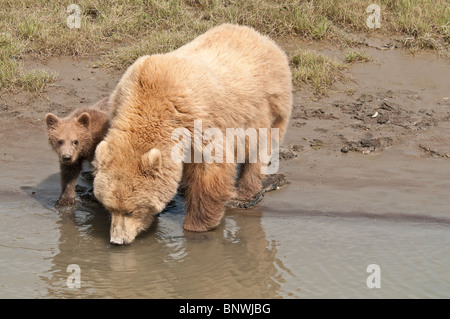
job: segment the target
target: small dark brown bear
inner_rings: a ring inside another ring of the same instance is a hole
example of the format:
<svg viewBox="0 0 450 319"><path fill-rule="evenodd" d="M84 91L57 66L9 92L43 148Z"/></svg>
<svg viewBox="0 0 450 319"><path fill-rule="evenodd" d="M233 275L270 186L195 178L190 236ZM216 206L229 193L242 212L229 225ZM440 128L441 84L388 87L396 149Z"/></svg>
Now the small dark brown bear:
<svg viewBox="0 0 450 319"><path fill-rule="evenodd" d="M49 142L58 155L60 164L61 196L54 206L68 206L74 204L76 195L75 191L75 187L82 168L82 161L86 160L92 163L97 145L103 140L109 128L108 105L108 98L104 98L89 108L79 108L75 110L68 116L64 118L60 118L49 112L45 117Z"/></svg>

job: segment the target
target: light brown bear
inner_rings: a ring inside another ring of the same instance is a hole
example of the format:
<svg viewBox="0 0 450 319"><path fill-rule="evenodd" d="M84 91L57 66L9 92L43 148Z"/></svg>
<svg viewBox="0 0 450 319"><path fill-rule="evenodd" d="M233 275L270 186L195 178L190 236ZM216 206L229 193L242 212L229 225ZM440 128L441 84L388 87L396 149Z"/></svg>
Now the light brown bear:
<svg viewBox="0 0 450 319"><path fill-rule="evenodd" d="M109 127L108 106L108 98L104 98L89 108L79 108L75 110L68 116L62 119L49 112L45 117L47 127L48 139L51 146L57 153L59 158L60 168L61 194L55 206L66 206L74 204L76 195L75 191L75 187L82 168L82 161L86 160L92 163L97 145L102 141L106 134Z"/></svg>
<svg viewBox="0 0 450 319"><path fill-rule="evenodd" d="M178 141L172 140L171 135L174 129L182 127L193 133L195 120L202 120L203 129L218 128L225 133L225 128L279 128L279 138L283 136L291 113L292 103L291 73L285 53L269 38L248 27L226 24L212 29L180 48L169 53L141 57L125 72L110 98L110 113L111 127L104 141L98 145L94 162L94 194L112 215L110 238L112 244L130 244L140 232L148 228L155 217L175 195L180 184L184 193L186 205L184 228L190 231L208 231L218 226L224 213L226 203L233 197L249 199L261 190L261 168L264 164L260 162L243 164L240 176L236 182L236 163L218 162L180 163L172 159L172 150Z"/></svg>

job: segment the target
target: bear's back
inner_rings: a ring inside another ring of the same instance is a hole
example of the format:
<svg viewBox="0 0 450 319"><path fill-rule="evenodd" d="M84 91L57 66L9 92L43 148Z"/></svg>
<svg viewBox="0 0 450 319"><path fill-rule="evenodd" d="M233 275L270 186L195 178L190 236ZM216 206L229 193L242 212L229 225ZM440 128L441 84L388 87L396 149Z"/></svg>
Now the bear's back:
<svg viewBox="0 0 450 319"><path fill-rule="evenodd" d="M211 126L222 128L227 127L268 127L273 113L278 113L271 110L271 97L285 96L289 101L291 92L291 74L286 54L270 39L248 27L226 24L214 28L178 49L169 53L144 56L138 59L125 73L111 97L111 118L114 122L117 114L124 106L127 114L142 114L141 105L154 109L153 114L166 113L167 105L163 101L173 102L177 111L184 114L189 114L196 118L209 120ZM129 126L131 121L120 116L122 122ZM152 115L157 122L162 119L156 115ZM135 116L133 121L142 120ZM130 107L136 110L130 113ZM285 108L290 108L289 102ZM149 118L148 111L145 117Z"/></svg>
<svg viewBox="0 0 450 319"><path fill-rule="evenodd" d="M229 24L224 24L208 31L191 42L168 54L176 56L189 62L196 64L200 67L208 68L216 77L220 77L221 82L241 86L240 82L244 82L265 85L267 77L272 77L272 82L282 75L276 70L280 70L286 74L290 82L290 71L287 58L285 54L272 40L249 27ZM265 83L258 83L259 80Z"/></svg>
<svg viewBox="0 0 450 319"><path fill-rule="evenodd" d="M291 99L292 86L290 69L287 56L272 40L249 27L228 24L224 24L208 31L191 42L167 55L176 57L192 65L192 71L186 74L186 83L196 83L197 87L193 92L198 94L197 100L204 99L209 108L209 115L229 119L228 123L216 123L219 127L225 125L231 125L235 127L259 127L267 125L255 119L255 114L259 114L261 118L270 117L270 114L280 112L271 109L270 100L284 96L287 101ZM290 103L286 103L286 112L290 112Z"/></svg>

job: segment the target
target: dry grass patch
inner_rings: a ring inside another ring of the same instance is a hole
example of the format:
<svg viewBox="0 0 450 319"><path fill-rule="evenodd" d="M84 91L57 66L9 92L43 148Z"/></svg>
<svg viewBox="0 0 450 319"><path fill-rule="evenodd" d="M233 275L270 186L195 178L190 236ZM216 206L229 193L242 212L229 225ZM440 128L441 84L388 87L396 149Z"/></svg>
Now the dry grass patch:
<svg viewBox="0 0 450 319"><path fill-rule="evenodd" d="M358 62L369 62L374 60L374 58L368 54L366 52L352 49L352 50L347 51L344 58L345 62L349 63Z"/></svg>
<svg viewBox="0 0 450 319"><path fill-rule="evenodd" d="M290 62L292 67L293 83L296 85L300 85L304 83L311 85L314 91L314 93L318 95L325 94L335 81L345 78L343 71L348 68L343 64L334 59L325 56L314 51L306 50L300 50L291 55Z"/></svg>
<svg viewBox="0 0 450 319"><path fill-rule="evenodd" d="M9 33L5 32L0 33L0 87L12 91L14 91L22 89L35 92L43 92L47 84L55 81L57 77L57 73L44 70L31 70L25 71L23 68L23 62L21 58L21 54L24 49L21 43L16 41Z"/></svg>

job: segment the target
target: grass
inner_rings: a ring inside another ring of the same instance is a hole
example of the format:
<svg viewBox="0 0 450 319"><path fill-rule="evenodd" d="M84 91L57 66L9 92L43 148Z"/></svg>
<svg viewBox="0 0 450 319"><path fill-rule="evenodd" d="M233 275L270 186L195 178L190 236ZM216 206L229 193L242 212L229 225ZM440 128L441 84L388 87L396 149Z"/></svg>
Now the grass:
<svg viewBox="0 0 450 319"><path fill-rule="evenodd" d="M450 6L448 1L416 0L385 0L385 8L389 13L388 17L394 20L389 27L393 32L399 33L405 35L404 42L405 46L409 47L438 49L445 46L448 46L450 38Z"/></svg>
<svg viewBox="0 0 450 319"><path fill-rule="evenodd" d="M365 9L374 0L219 0L76 0L81 10L81 28L69 29L65 23L69 15L66 10L70 0L5 0L0 2L0 34L8 34L0 37L0 89L10 89L16 87L31 87L25 84L34 79L44 85L31 86L32 90L38 87L44 88L47 81L54 79L54 75L34 72L34 76L23 71L21 60L30 55L43 59L56 56L76 56L95 55L100 57L102 66L124 70L139 55L164 52L171 50L189 41L212 26L226 22L249 25L272 37L291 36L313 40L323 40L342 41L342 30L383 36L400 38L403 45L415 50L430 49L446 52L450 38L450 9L447 0L376 0L381 9L381 29L370 29L365 25L368 14Z"/></svg>
<svg viewBox="0 0 450 319"><path fill-rule="evenodd" d="M367 52L352 49L352 50L347 51L345 55L345 62L349 63L358 62L369 62L374 60L374 58L366 53Z"/></svg>
<svg viewBox="0 0 450 319"><path fill-rule="evenodd" d="M57 80L58 73L40 69L34 69L27 71L22 71L18 73L18 77L13 82L15 87L23 89L30 92L44 92L48 84Z"/></svg>
<svg viewBox="0 0 450 319"><path fill-rule="evenodd" d="M23 49L18 42L14 41L11 35L5 32L0 34L0 88L4 88L13 91L19 89L23 89L28 91L43 92L47 84L56 80L57 74L54 72L43 70L31 70L25 71L23 68L23 62L20 56Z"/></svg>
<svg viewBox="0 0 450 319"><path fill-rule="evenodd" d="M176 49L195 37L195 35L189 32L188 33L180 31L178 32L169 32L165 31L160 33L150 35L144 39L128 46L121 47L115 50L103 54L102 58L99 64L100 66L122 70L133 63L140 56L147 54L154 54L167 52Z"/></svg>
<svg viewBox="0 0 450 319"><path fill-rule="evenodd" d="M309 84L312 86L314 93L318 95L323 94L328 90L335 81L344 78L343 72L347 67L336 60L325 56L314 51L306 50L298 50L292 55L290 59L292 70L293 81L294 85Z"/></svg>

